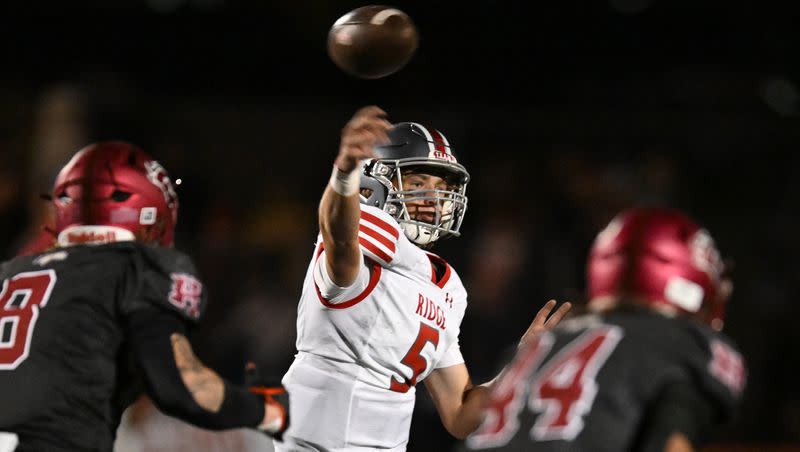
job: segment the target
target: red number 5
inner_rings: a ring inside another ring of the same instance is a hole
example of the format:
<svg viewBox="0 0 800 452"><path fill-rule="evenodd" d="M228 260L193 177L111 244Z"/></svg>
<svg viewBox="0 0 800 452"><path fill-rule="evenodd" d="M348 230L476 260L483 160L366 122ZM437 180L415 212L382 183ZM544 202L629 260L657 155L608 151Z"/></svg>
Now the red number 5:
<svg viewBox="0 0 800 452"><path fill-rule="evenodd" d="M427 366L427 361L420 354L425 345L429 342L433 344L434 348L438 347L439 335L438 330L426 324L421 322L418 336L407 353L401 361L406 366L412 369L413 373L412 377L402 382L398 381L393 376L390 385L390 390L397 392L406 393L411 387L415 385L420 374L424 372Z"/></svg>
<svg viewBox="0 0 800 452"><path fill-rule="evenodd" d="M41 271L19 273L13 277L4 281L0 297L0 370L12 370L16 368L27 358L34 329L39 312L47 303L56 280L55 270L49 269Z"/></svg>

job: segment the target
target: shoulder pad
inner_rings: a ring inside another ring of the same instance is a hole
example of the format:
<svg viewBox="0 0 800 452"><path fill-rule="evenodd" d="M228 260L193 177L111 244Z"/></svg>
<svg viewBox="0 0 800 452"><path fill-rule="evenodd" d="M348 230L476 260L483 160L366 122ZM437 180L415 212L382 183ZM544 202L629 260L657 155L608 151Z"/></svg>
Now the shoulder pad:
<svg viewBox="0 0 800 452"><path fill-rule="evenodd" d="M366 256L384 266L391 264L394 259L397 252L398 242L402 232L397 222L391 216L379 209L374 207L362 205L361 208L358 237L362 252Z"/></svg>
<svg viewBox="0 0 800 452"><path fill-rule="evenodd" d="M729 338L702 325L697 325L695 328L701 352L693 361L694 369L705 391L712 395L723 407L726 416L730 414L738 404L746 384L747 373L745 361L741 354Z"/></svg>
<svg viewBox="0 0 800 452"><path fill-rule="evenodd" d="M140 302L144 302L174 311L191 321L198 321L205 309L206 295L202 284L191 259L183 253L172 248L168 248L140 245L142 264L140 275L141 279L137 296Z"/></svg>

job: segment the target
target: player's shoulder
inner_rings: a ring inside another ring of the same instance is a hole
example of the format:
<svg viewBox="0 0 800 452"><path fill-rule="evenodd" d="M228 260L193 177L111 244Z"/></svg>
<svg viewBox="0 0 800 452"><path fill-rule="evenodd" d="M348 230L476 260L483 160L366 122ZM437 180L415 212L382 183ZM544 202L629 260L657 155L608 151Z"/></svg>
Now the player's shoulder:
<svg viewBox="0 0 800 452"><path fill-rule="evenodd" d="M176 249L139 243L133 243L133 250L138 257L137 264L133 273L134 285L138 288L127 309L132 310L150 307L164 308L178 313L189 320L194 321L199 320L205 308L206 296L203 285L192 260L188 255Z"/></svg>
<svg viewBox="0 0 800 452"><path fill-rule="evenodd" d="M725 413L731 413L739 401L746 384L746 364L744 358L735 343L727 336L694 319L683 317L670 318L656 313L641 312L624 314L615 316L626 329L632 333L632 340L645 345L651 355L650 359L661 364L658 368L682 368L685 375L716 402Z"/></svg>
<svg viewBox="0 0 800 452"><path fill-rule="evenodd" d="M378 208L361 204L361 208L358 235L359 243L364 254L371 259L385 266L395 263L402 253L403 241L405 237L400 226L392 216Z"/></svg>
<svg viewBox="0 0 800 452"><path fill-rule="evenodd" d="M739 397L745 387L747 371L745 359L735 341L724 333L714 330L706 325L689 320L687 327L697 338L698 346L702 349L704 359L701 364L708 373L717 381L727 388L734 396Z"/></svg>
<svg viewBox="0 0 800 452"><path fill-rule="evenodd" d="M703 392L709 396L719 408L723 417L728 418L732 416L740 401L746 385L747 372L745 359L732 339L726 335L692 319L676 319L676 321L692 339L692 346L688 346L682 352L681 359L690 367L690 371L694 381Z"/></svg>
<svg viewBox="0 0 800 452"><path fill-rule="evenodd" d="M12 274L30 269L53 268L57 269L64 266L70 266L74 268L80 268L89 265L110 270L125 265L135 252L132 242L117 243L94 245L87 244L53 248L33 254L17 256L0 264L0 273L5 274Z"/></svg>
<svg viewBox="0 0 800 452"><path fill-rule="evenodd" d="M361 215L368 220L376 221L377 223L384 222L393 228L399 231L401 229L399 224L394 217L380 208L364 204L360 204Z"/></svg>
<svg viewBox="0 0 800 452"><path fill-rule="evenodd" d="M711 328L695 319L683 316L670 317L645 309L622 310L603 316L606 321L619 324L639 341L643 340L651 345L654 351L662 350L669 353L681 356L687 355L704 358L712 356L715 349L725 349L736 355L741 356L733 340L724 334Z"/></svg>
<svg viewBox="0 0 800 452"><path fill-rule="evenodd" d="M133 244L136 252L141 256L145 266L154 270L162 272L166 274L177 272L196 274L196 268L192 259L186 254L174 248L164 247L145 244L137 242Z"/></svg>

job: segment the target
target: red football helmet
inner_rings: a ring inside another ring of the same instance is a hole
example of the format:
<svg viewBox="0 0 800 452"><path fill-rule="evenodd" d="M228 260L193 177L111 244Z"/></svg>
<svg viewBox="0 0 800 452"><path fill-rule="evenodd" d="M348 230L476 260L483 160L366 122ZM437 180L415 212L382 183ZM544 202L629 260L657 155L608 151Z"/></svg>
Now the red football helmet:
<svg viewBox="0 0 800 452"><path fill-rule="evenodd" d="M91 144L78 151L57 176L52 193L56 214L55 230L60 244L113 241L125 238L168 246L172 245L177 218L178 202L177 195L165 169L140 148L126 142L109 141Z"/></svg>
<svg viewBox="0 0 800 452"><path fill-rule="evenodd" d="M601 310L612 305L621 298L642 303L668 314L680 313L696 315L716 329L721 329L729 283L722 280L723 265L713 240L706 230L701 228L691 219L679 211L660 208L636 208L620 213L598 236L591 250L587 266L587 285L590 308Z"/></svg>

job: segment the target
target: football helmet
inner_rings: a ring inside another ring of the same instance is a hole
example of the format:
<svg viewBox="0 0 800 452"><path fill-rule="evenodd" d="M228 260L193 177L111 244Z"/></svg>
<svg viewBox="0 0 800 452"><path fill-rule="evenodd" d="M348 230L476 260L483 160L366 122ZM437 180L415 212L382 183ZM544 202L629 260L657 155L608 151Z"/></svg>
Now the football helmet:
<svg viewBox="0 0 800 452"><path fill-rule="evenodd" d="M374 147L376 159L367 160L364 164L360 182L362 203L383 209L398 221L408 239L420 246L428 246L440 238L460 235L459 231L467 206L466 187L469 180L469 174L463 165L459 164L445 136L436 129L427 128L415 122L396 123L388 133L389 143ZM410 173L425 174L441 177L447 184L446 189L435 189L403 190L403 177ZM435 206L432 222L414 218L414 206L425 203Z"/></svg>
<svg viewBox="0 0 800 452"><path fill-rule="evenodd" d="M178 198L172 183L164 167L137 146L122 141L108 141L90 144L77 152L57 176L53 189L52 198L56 213L55 231L60 245L80 243L100 243L121 240L136 240L168 246L172 246L178 209Z"/></svg>
<svg viewBox="0 0 800 452"><path fill-rule="evenodd" d="M590 308L602 310L621 298L643 304L668 315L685 314L696 315L716 329L721 329L724 313L724 306L729 290L722 285L731 283L722 278L723 264L713 240L709 233L684 214L675 210L659 208L635 208L619 214L597 237L591 250L587 266L587 285Z"/></svg>

